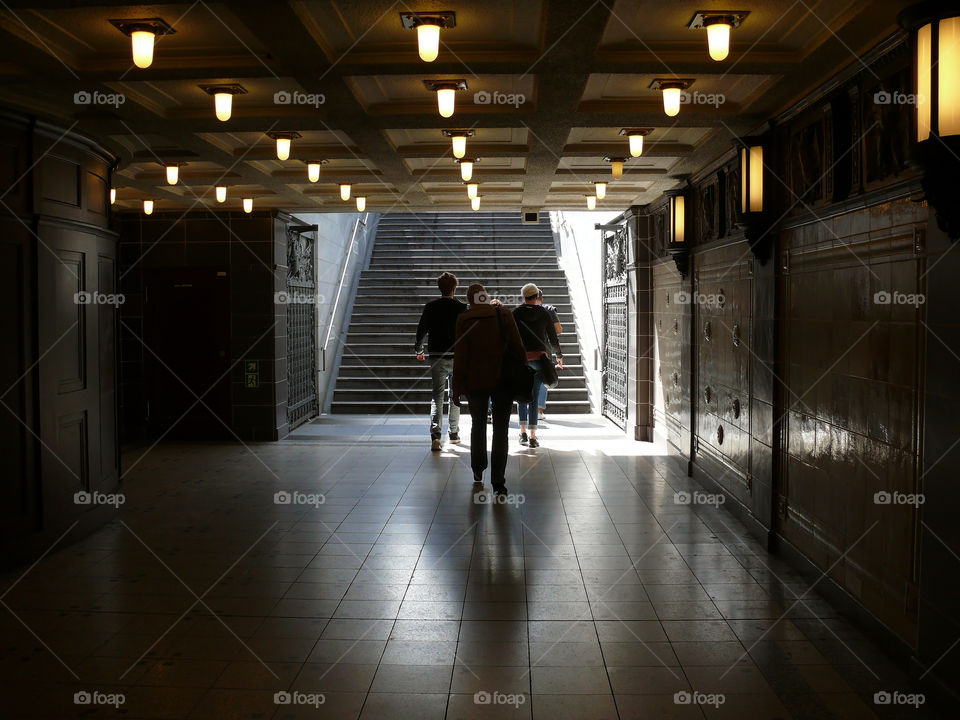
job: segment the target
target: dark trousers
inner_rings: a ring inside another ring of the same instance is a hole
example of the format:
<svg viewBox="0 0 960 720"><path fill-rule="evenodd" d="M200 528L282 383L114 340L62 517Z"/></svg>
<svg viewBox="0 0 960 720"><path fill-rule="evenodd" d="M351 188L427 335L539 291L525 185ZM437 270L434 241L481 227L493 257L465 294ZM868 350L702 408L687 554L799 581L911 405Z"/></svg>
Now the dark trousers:
<svg viewBox="0 0 960 720"><path fill-rule="evenodd" d="M513 402L511 390L503 389L473 391L468 394L469 406L472 420L471 433L471 465L475 475L481 475L487 466L486 418L488 405L492 400L492 423L493 433L491 455L491 482L494 487L505 484L505 470L507 461L509 420Z"/></svg>

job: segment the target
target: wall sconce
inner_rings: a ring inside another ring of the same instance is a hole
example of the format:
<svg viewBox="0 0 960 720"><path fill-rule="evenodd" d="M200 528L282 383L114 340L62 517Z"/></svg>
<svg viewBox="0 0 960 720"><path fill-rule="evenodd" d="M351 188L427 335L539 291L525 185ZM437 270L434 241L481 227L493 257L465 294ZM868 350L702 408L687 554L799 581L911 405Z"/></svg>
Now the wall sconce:
<svg viewBox="0 0 960 720"><path fill-rule="evenodd" d="M472 178L474 164L479 162L480 158L464 158L455 161L460 165L461 175L461 179L465 182L469 182Z"/></svg>
<svg viewBox="0 0 960 720"><path fill-rule="evenodd" d="M740 26L750 11L701 11L696 12L693 18L688 24L689 29L707 29L708 51L711 58L716 61L722 61L728 56L731 30Z"/></svg>
<svg viewBox="0 0 960 720"><path fill-rule="evenodd" d="M424 85L427 89L436 93L438 104L438 110L441 117L448 118L454 114L455 106L455 93L459 90L467 90L467 82L463 79L456 79L454 80L423 80Z"/></svg>
<svg viewBox="0 0 960 720"><path fill-rule="evenodd" d="M585 195L588 210L592 210L596 209L597 201L597 195Z"/></svg>
<svg viewBox="0 0 960 720"><path fill-rule="evenodd" d="M479 210L480 206L481 198L482 196L477 195L471 199L471 206L474 211Z"/></svg>
<svg viewBox="0 0 960 720"><path fill-rule="evenodd" d="M443 135L452 139L452 149L454 157L458 159L463 158L466 153L466 142L468 137L474 136L474 130L470 129L456 129L452 130L442 130Z"/></svg>
<svg viewBox="0 0 960 720"><path fill-rule="evenodd" d="M649 87L651 89L662 91L664 112L668 116L672 117L676 116L679 112L682 99L682 93L694 83L694 79L658 78L653 80Z"/></svg>
<svg viewBox="0 0 960 720"><path fill-rule="evenodd" d="M115 204L117 196L116 188L111 188L110 191L110 203L111 205Z"/></svg>
<svg viewBox="0 0 960 720"><path fill-rule="evenodd" d="M227 186L216 186L215 191L215 195L217 203L221 203L225 202L227 195Z"/></svg>
<svg viewBox="0 0 960 720"><path fill-rule="evenodd" d="M611 171L614 179L619 179L622 177L625 160L623 157L610 157L608 156L603 159L611 164Z"/></svg>
<svg viewBox="0 0 960 720"><path fill-rule="evenodd" d="M433 62L438 56L440 30L456 27L456 17L454 12L443 12L413 13L400 13L401 23L405 29L416 29L418 38L418 52L421 59L426 62Z"/></svg>
<svg viewBox="0 0 960 720"><path fill-rule="evenodd" d="M268 132L266 135L276 141L276 152L278 160L287 160L290 155L292 140L302 137L298 132L288 132Z"/></svg>
<svg viewBox="0 0 960 720"><path fill-rule="evenodd" d="M356 196L356 207L358 212L364 212L366 207L366 196Z"/></svg>
<svg viewBox="0 0 960 720"><path fill-rule="evenodd" d="M770 257L775 237L767 208L769 204L767 175L765 153L767 146L765 138L758 136L742 137L734 144L737 150L740 176L740 203L738 224L742 226L752 251L761 264L765 264Z"/></svg>
<svg viewBox="0 0 960 720"><path fill-rule="evenodd" d="M340 194L341 200L346 201L350 200L351 190L351 184L347 183L341 183L339 187L340 187Z"/></svg>
<svg viewBox="0 0 960 720"><path fill-rule="evenodd" d="M243 211L248 214L252 213L253 210L254 200L251 196L246 198L243 198L242 203Z"/></svg>
<svg viewBox="0 0 960 720"><path fill-rule="evenodd" d="M154 210L154 201L150 199L144 199L143 202L143 211L145 215L151 215Z"/></svg>
<svg viewBox="0 0 960 720"><path fill-rule="evenodd" d="M478 183L474 182L470 182L466 184L467 188L467 194L468 198L472 199L478 197Z"/></svg>
<svg viewBox="0 0 960 720"><path fill-rule="evenodd" d="M654 128L622 128L619 134L628 138L629 144L629 153L631 157L640 157L642 153L644 137L652 132Z"/></svg>
<svg viewBox="0 0 960 720"><path fill-rule="evenodd" d="M318 159L316 160L312 160L304 161L307 163L308 175L308 179L311 183L315 183L319 180L321 165L327 164L328 161L324 159Z"/></svg>
<svg viewBox="0 0 960 720"><path fill-rule="evenodd" d="M595 194L597 199L601 200L605 198L607 186L607 182L603 181L597 181L594 183L595 187Z"/></svg>
<svg viewBox="0 0 960 720"><path fill-rule="evenodd" d="M915 141L911 149L911 160L922 172L921 185L928 203L934 210L938 227L952 240L960 239L960 164L957 158L960 151L960 11L955 2L927 3L912 6L899 14L898 22L910 33L914 57Z"/></svg>
<svg viewBox="0 0 960 720"><path fill-rule="evenodd" d="M153 61L155 38L159 35L168 35L176 32L167 22L160 18L144 18L140 19L113 19L108 21L123 33L131 38L132 56L133 61L136 66L143 69L150 67Z"/></svg>
<svg viewBox="0 0 960 720"><path fill-rule="evenodd" d="M226 122L232 117L232 100L235 95L246 94L247 90L242 85L235 83L229 84L200 85L199 88L208 94L214 96L216 117L221 121Z"/></svg>
<svg viewBox="0 0 960 720"><path fill-rule="evenodd" d="M686 198L686 187L669 191L664 194L668 197L667 220L667 249L674 261L681 278L686 279L689 273L690 244L686 235L686 231L688 212Z"/></svg>

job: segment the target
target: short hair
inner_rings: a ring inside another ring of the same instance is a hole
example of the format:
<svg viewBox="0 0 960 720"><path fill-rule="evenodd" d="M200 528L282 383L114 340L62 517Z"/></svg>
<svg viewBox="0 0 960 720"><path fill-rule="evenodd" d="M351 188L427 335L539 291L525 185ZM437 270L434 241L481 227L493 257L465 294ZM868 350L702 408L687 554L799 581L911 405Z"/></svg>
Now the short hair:
<svg viewBox="0 0 960 720"><path fill-rule="evenodd" d="M529 299L533 299L537 297L540 291L538 287L533 283L529 283L524 285L521 289L521 295L525 302Z"/></svg>
<svg viewBox="0 0 960 720"><path fill-rule="evenodd" d="M470 305L488 304L489 300L489 297L486 290L482 284L474 283L469 286L467 293L467 299Z"/></svg>
<svg viewBox="0 0 960 720"><path fill-rule="evenodd" d="M443 295L448 295L455 291L458 284L456 276L448 272L443 272L437 279L437 284L440 291Z"/></svg>

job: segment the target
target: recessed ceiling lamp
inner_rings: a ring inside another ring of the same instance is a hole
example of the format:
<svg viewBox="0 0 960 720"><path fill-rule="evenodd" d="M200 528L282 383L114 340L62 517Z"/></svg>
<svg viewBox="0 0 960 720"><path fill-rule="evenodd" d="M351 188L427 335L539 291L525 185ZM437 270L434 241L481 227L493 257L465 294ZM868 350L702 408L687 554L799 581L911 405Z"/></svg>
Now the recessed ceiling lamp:
<svg viewBox="0 0 960 720"><path fill-rule="evenodd" d="M292 140L302 137L298 132L291 132L285 131L283 132L268 132L267 135L276 141L276 152L278 160L288 160L290 153Z"/></svg>
<svg viewBox="0 0 960 720"><path fill-rule="evenodd" d="M481 196L477 195L477 196L471 198L471 206L474 211L479 210L481 201Z"/></svg>
<svg viewBox="0 0 960 720"><path fill-rule="evenodd" d="M145 215L152 215L154 208L154 201L150 199L144 199L143 202L143 211Z"/></svg>
<svg viewBox="0 0 960 720"><path fill-rule="evenodd" d="M469 182L472 178L474 164L479 162L480 158L462 158L455 161L460 165L461 175L461 179L465 182Z"/></svg>
<svg viewBox="0 0 960 720"><path fill-rule="evenodd" d="M159 35L168 35L177 32L166 22L160 18L143 18L141 19L113 19L109 22L123 33L131 38L132 54L134 64L140 68L149 68L153 61L155 38Z"/></svg>
<svg viewBox="0 0 960 720"><path fill-rule="evenodd" d="M225 202L227 195L227 186L217 186L215 189L215 194L217 202L221 203Z"/></svg>
<svg viewBox="0 0 960 720"><path fill-rule="evenodd" d="M232 117L232 100L234 95L246 94L247 90L242 85L235 83L219 84L200 85L199 88L208 94L214 96L216 117L221 121L227 122Z"/></svg>
<svg viewBox="0 0 960 720"><path fill-rule="evenodd" d="M467 192L468 198L472 199L478 197L478 183L474 182L468 182L467 185Z"/></svg>
<svg viewBox="0 0 960 720"><path fill-rule="evenodd" d="M586 201L588 210L595 210L597 203L597 195L586 195Z"/></svg>
<svg viewBox="0 0 960 720"><path fill-rule="evenodd" d="M111 188L110 191L110 203L111 205L115 204L117 195L116 188Z"/></svg>
<svg viewBox="0 0 960 720"><path fill-rule="evenodd" d="M242 200L243 211L248 214L252 213L253 210L254 200L252 197L247 197Z"/></svg>
<svg viewBox="0 0 960 720"><path fill-rule="evenodd" d="M452 139L452 149L454 157L458 159L463 158L466 153L466 142L468 137L474 136L475 132L471 129L446 129L442 131L443 135Z"/></svg>
<svg viewBox="0 0 960 720"><path fill-rule="evenodd" d="M643 147L644 137L652 132L654 128L622 128L619 134L628 138L629 146L629 152L632 157L640 157L642 153Z"/></svg>
<svg viewBox="0 0 960 720"><path fill-rule="evenodd" d="M346 201L350 199L351 191L351 184L347 183L343 183L339 185L340 189L340 196L343 201Z"/></svg>
<svg viewBox="0 0 960 720"><path fill-rule="evenodd" d="M694 83L694 79L657 78L650 84L649 88L662 91L664 111L666 115L673 117L677 115L680 109L682 92Z"/></svg>
<svg viewBox="0 0 960 720"><path fill-rule="evenodd" d="M614 179L619 179L622 177L625 158L621 157L612 157L608 156L603 159L611 164L611 171Z"/></svg>
<svg viewBox="0 0 960 720"><path fill-rule="evenodd" d="M356 207L359 212L364 212L366 207L366 196L356 196Z"/></svg>
<svg viewBox="0 0 960 720"><path fill-rule="evenodd" d="M311 183L314 183L318 181L320 176L320 171L321 165L326 164L328 161L324 159L313 160L305 161L307 164L308 174L308 178Z"/></svg>
<svg viewBox="0 0 960 720"><path fill-rule="evenodd" d="M423 80L424 86L431 91L436 92L438 103L438 110L441 117L448 118L454 114L455 106L455 93L459 90L467 90L467 82L463 79L454 79L452 80Z"/></svg>
<svg viewBox="0 0 960 720"><path fill-rule="evenodd" d="M696 12L693 18L687 26L691 29L707 29L708 51L711 58L716 61L721 61L727 58L729 51L729 46L731 30L740 26L750 11L706 11L702 10Z"/></svg>
<svg viewBox="0 0 960 720"><path fill-rule="evenodd" d="M418 50L420 58L426 62L432 62L438 57L440 30L456 27L456 17L454 12L442 11L438 12L412 13L400 13L401 22L405 29L416 29L418 38Z"/></svg>
<svg viewBox="0 0 960 720"><path fill-rule="evenodd" d="M607 185L606 181L598 181L594 183L595 187L595 192L596 198L601 200L605 198Z"/></svg>

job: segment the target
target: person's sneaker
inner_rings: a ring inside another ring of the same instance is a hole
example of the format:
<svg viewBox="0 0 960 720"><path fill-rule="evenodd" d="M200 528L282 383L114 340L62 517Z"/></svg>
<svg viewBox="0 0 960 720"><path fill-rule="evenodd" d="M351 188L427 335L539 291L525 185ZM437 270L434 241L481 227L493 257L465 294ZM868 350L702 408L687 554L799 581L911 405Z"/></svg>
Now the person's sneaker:
<svg viewBox="0 0 960 720"><path fill-rule="evenodd" d="M431 451L437 452L442 450L442 445L441 440L438 438L432 440Z"/></svg>
<svg viewBox="0 0 960 720"><path fill-rule="evenodd" d="M519 441L521 445L527 445L528 443L528 437L527 433L522 432L519 437Z"/></svg>
<svg viewBox="0 0 960 720"><path fill-rule="evenodd" d="M531 437L529 440L529 447L532 448L536 448L540 446L538 441L536 437Z"/></svg>
<svg viewBox="0 0 960 720"><path fill-rule="evenodd" d="M483 481L483 477L482 473L474 473L473 476L473 480L474 484L481 485L482 487Z"/></svg>
<svg viewBox="0 0 960 720"><path fill-rule="evenodd" d="M460 444L460 438L458 433L449 433L449 442L455 445Z"/></svg>
<svg viewBox="0 0 960 720"><path fill-rule="evenodd" d="M540 419L544 419L545 417L545 410L544 408L540 408L539 411L539 417Z"/></svg>

